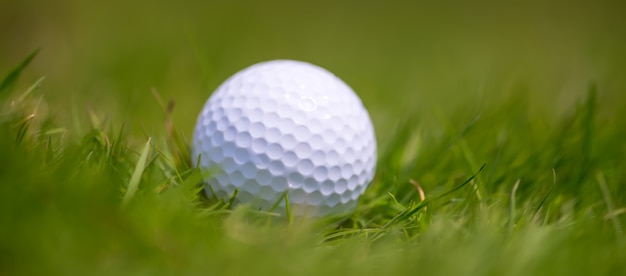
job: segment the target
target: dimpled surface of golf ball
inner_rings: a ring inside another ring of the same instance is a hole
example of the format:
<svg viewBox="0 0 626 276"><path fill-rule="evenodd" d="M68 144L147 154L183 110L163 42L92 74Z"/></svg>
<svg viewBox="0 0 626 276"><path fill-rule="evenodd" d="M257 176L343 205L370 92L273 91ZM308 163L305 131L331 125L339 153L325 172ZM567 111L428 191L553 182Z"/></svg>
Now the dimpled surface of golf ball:
<svg viewBox="0 0 626 276"><path fill-rule="evenodd" d="M237 73L224 82L207 101L199 117L194 131L192 153L201 168L209 171L206 190L207 194L228 201L238 188L234 203L246 203L259 210L270 210L284 214L285 206L284 193L288 194L291 209L296 215L319 216L335 215L349 212L356 207L358 199L374 176L376 161L376 142L373 127L369 116L361 101L351 88L330 72L322 68L305 62L286 60L276 60L255 64Z"/></svg>

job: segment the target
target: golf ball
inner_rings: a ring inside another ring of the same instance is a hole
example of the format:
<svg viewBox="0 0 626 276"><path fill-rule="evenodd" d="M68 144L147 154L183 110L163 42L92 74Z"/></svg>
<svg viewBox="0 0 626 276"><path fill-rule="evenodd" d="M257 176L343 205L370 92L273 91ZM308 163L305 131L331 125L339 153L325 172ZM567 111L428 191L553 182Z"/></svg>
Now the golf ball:
<svg viewBox="0 0 626 276"><path fill-rule="evenodd" d="M221 84L205 104L196 124L193 137L192 154L200 168L209 171L206 189L208 195L228 200L238 188L235 203L251 204L254 209L285 212L285 194L287 195L293 212L298 215L317 216L335 215L349 212L356 207L358 199L374 176L377 152L374 130L369 116L361 101L351 88L329 71L306 62L287 60L276 60L255 64L237 73Z"/></svg>

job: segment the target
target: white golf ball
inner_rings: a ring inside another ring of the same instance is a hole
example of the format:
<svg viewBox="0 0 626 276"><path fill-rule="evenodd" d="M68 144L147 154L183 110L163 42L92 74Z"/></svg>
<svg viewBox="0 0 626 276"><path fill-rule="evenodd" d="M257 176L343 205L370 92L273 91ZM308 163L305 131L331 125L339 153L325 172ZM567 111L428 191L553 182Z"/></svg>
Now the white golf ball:
<svg viewBox="0 0 626 276"><path fill-rule="evenodd" d="M374 176L377 151L374 130L369 116L361 101L351 88L327 70L305 62L286 60L276 60L256 64L237 73L224 82L207 101L199 117L194 131L192 153L196 163L200 160L199 167L210 171L206 189L208 195L228 200L238 188L235 202L249 204L256 209L267 210L276 205L275 212L285 212L284 193L288 195L292 210L298 215L319 216L342 214L354 210L360 196Z"/></svg>

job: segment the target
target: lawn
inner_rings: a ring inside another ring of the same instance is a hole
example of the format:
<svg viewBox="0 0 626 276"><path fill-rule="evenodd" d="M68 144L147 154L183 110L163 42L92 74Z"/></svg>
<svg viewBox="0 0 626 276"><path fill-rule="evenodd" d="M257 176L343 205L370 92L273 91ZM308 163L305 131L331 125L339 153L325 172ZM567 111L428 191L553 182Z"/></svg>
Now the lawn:
<svg viewBox="0 0 626 276"><path fill-rule="evenodd" d="M0 274L127 275L183 274L245 275L626 275L626 140L626 5L617 1L437 2L314 1L298 3L291 1L188 1L182 4L165 1L71 1L10 0L0 3L0 151L3 161L0 167ZM374 123L378 145L377 175L362 196L356 210L347 216L316 219L290 218L206 197L202 190L203 173L193 167L189 153L193 128L202 106L218 85L235 72L255 63L275 59L304 60L326 68L345 81L360 96Z"/></svg>

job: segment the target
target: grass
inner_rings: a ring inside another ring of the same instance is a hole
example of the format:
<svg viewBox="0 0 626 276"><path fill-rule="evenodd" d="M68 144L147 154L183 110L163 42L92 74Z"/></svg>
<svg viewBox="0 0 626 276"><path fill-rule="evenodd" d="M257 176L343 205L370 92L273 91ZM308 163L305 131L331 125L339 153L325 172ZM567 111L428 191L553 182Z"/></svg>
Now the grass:
<svg viewBox="0 0 626 276"><path fill-rule="evenodd" d="M4 161L0 167L0 275L89 274L346 275L623 275L626 256L626 172L626 131L620 118L626 118L625 54L618 24L623 21L621 6L567 5L569 14L550 17L524 5L509 8L531 16L531 22L510 20L494 15L473 19L472 12L488 6L459 7L429 16L430 5L416 10L421 19L413 19L413 5L398 10L387 6L331 4L336 14L322 6L309 6L314 13L324 13L324 22L293 7L282 7L295 13L289 14L257 4L214 4L212 15L201 20L201 5L176 10L158 1L155 14L145 12L143 20L154 23L179 12L192 19L182 26L190 52L178 51L168 24L153 36L141 21L125 30L106 17L111 6L86 7L74 2L72 17L47 17L61 36L65 20L75 20L73 45L76 57L62 59L61 39L45 42L40 49L0 63L6 69L0 84L0 155ZM203 195L201 181L204 176L189 160L189 137L197 113L208 92L229 74L257 60L283 55L308 60L327 66L355 88L370 111L377 131L379 154L376 177L360 200L358 208L347 217L312 220L253 210L244 206L231 206L232 200L214 201ZM278 14L293 20L293 30L308 30L307 35L295 35L288 45L276 28L282 22ZM483 49L462 31L466 30L496 47ZM182 55L166 66L163 57L173 52ZM106 32L108 24L121 33L116 41ZM132 43L143 39L153 44L147 50ZM212 26L208 39L197 32L205 26ZM503 24L486 30L481 28L501 19ZM3 57L18 52L1 46ZM556 39L544 44L542 31ZM262 33L247 29L257 21ZM227 15L245 13L243 22ZM418 20L440 24L432 28ZM509 11L509 17L528 18ZM315 24L327 32L316 34ZM122 14L134 14L133 5ZM261 34L271 38L257 43ZM195 63L198 70L185 69ZM326 41L338 42L331 48Z"/></svg>
<svg viewBox="0 0 626 276"><path fill-rule="evenodd" d="M87 133L81 137L70 136L67 129L38 116L37 109L43 99L34 91L5 95L0 148L7 163L2 168L1 232L2 269L5 274L30 274L44 271L62 274L166 274L215 272L221 274L410 274L421 271L437 274L619 274L624 272L621 262L626 256L623 230L624 212L623 162L621 158L623 132L614 126L618 123L596 119L596 88L591 87L587 98L580 102L575 112L550 126L551 132L528 133L531 122L500 120L510 116L513 105L487 110L484 115L462 125L447 118L448 130L439 138L416 132L412 121L399 128L392 141L382 149L377 176L353 215L342 220L303 221L287 222L268 213L261 213L241 207L230 208L228 202L211 202L200 195L200 173L187 162L176 162L173 156L185 156L186 144L174 139L175 130L165 134L168 142L159 144L149 137L143 146L133 144L123 128L113 130L93 114ZM7 88L21 69L21 65L2 82ZM512 134L504 137L495 133L502 129ZM475 129L481 124L490 124L490 128ZM406 152L405 148L412 148L419 153ZM524 139L514 136L524 133Z"/></svg>

